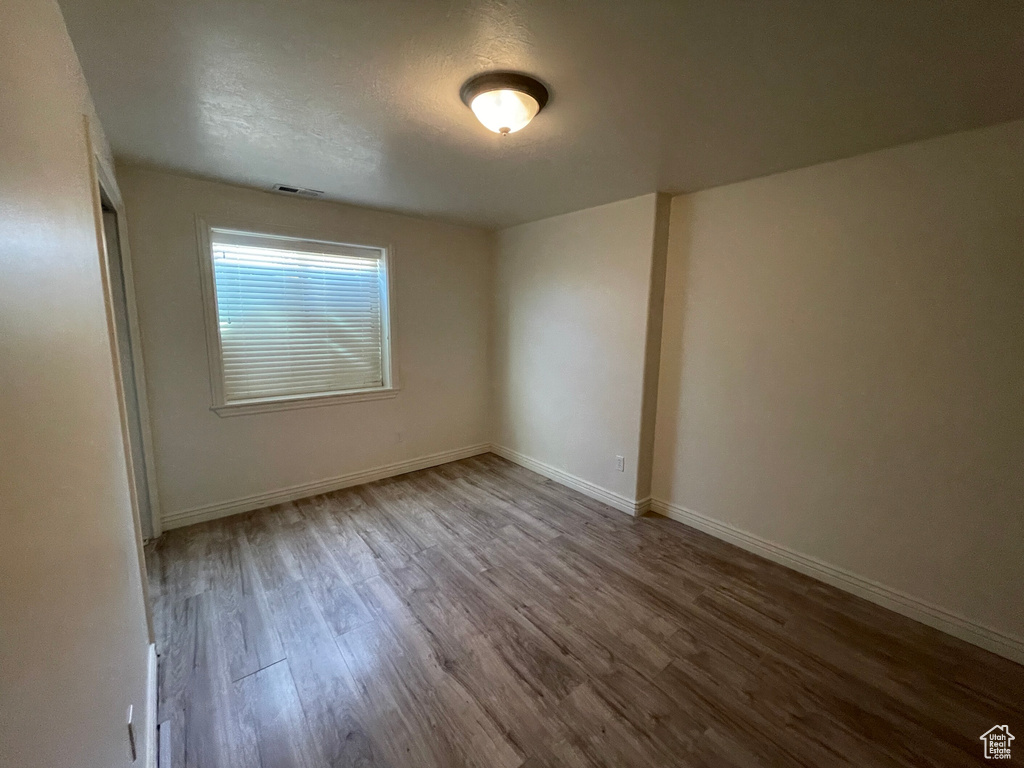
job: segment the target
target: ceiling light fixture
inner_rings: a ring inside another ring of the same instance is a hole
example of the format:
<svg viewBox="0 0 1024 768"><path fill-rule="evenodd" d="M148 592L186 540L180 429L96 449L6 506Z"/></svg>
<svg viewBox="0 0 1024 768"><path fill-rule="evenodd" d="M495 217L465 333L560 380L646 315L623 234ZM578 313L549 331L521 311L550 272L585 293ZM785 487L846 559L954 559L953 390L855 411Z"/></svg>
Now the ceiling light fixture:
<svg viewBox="0 0 1024 768"><path fill-rule="evenodd" d="M474 113L481 123L491 131L504 135L518 131L525 127L548 102L548 89L534 78L516 72L491 72L475 76L467 81L460 90L461 99Z"/></svg>

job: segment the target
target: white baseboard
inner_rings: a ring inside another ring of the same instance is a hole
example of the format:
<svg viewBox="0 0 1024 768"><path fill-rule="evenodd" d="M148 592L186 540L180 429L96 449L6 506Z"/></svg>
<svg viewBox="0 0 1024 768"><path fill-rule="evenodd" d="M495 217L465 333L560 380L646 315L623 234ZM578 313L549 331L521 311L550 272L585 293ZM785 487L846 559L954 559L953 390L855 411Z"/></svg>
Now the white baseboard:
<svg viewBox="0 0 1024 768"><path fill-rule="evenodd" d="M490 451L512 462L546 477L627 514L637 516L647 509L649 499L635 501L550 465L503 446L491 444Z"/></svg>
<svg viewBox="0 0 1024 768"><path fill-rule="evenodd" d="M851 593L965 641L1020 663L1024 663L1024 640L978 624L962 616L810 556L798 552L683 507L653 498L650 503L650 511L678 521L811 577Z"/></svg>
<svg viewBox="0 0 1024 768"><path fill-rule="evenodd" d="M313 496L466 458L488 452L491 448L489 444L485 443L442 452L317 481L292 486L269 492L165 514L162 519L162 530L172 529Z"/></svg>
<svg viewBox="0 0 1024 768"><path fill-rule="evenodd" d="M149 646L148 660L147 693L146 705L147 709L145 723L147 744L146 745L146 768L157 768L157 663L156 646L152 642Z"/></svg>

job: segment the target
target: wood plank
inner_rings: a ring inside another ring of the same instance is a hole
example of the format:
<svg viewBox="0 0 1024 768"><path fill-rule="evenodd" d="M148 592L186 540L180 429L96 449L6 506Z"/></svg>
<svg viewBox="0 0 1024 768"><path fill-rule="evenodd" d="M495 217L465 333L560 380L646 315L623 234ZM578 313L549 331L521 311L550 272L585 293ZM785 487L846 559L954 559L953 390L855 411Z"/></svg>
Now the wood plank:
<svg viewBox="0 0 1024 768"><path fill-rule="evenodd" d="M303 709L299 701L287 662L281 661L233 683L244 719L251 728L258 751L258 764L264 768L313 768L324 764L315 752ZM253 765L253 762L236 762L231 765Z"/></svg>
<svg viewBox="0 0 1024 768"><path fill-rule="evenodd" d="M297 582L272 593L269 598L270 608L280 630L287 655L287 663L308 729L310 748L318 757L318 764L341 768L345 766L385 767L389 765L379 744L375 743L358 716L359 705L357 688L342 658L331 631L316 602L305 584Z"/></svg>

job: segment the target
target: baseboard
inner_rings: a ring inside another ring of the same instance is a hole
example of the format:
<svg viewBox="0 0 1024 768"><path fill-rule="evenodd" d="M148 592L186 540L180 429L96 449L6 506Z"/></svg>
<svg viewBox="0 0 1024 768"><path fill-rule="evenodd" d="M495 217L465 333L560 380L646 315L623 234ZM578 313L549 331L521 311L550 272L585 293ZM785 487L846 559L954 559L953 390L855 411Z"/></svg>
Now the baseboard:
<svg viewBox="0 0 1024 768"><path fill-rule="evenodd" d="M491 448L489 444L483 443L394 463L317 481L292 486L282 489L214 504L196 507L164 515L162 519L163 531L300 499L435 466L488 452Z"/></svg>
<svg viewBox="0 0 1024 768"><path fill-rule="evenodd" d="M550 465L503 446L492 444L489 451L503 458L546 477L627 514L637 516L647 510L650 499L635 501Z"/></svg>
<svg viewBox="0 0 1024 768"><path fill-rule="evenodd" d="M798 552L683 507L653 498L650 503L650 511L678 521L761 556L951 635L1019 663L1024 663L1024 640L1000 632L976 623L962 616L810 556Z"/></svg>
<svg viewBox="0 0 1024 768"><path fill-rule="evenodd" d="M156 645L152 643L149 645L148 662L146 713L146 768L157 768L157 664Z"/></svg>

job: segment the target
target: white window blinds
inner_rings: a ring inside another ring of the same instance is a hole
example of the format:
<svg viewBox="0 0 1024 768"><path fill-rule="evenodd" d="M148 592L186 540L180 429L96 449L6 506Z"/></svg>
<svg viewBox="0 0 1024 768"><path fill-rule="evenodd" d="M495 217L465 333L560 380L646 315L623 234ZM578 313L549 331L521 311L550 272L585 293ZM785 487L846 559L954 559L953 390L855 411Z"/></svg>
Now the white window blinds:
<svg viewBox="0 0 1024 768"><path fill-rule="evenodd" d="M211 229L211 248L222 371L223 400L226 404L262 399L330 394L387 387L387 286L385 252L381 249Z"/></svg>

